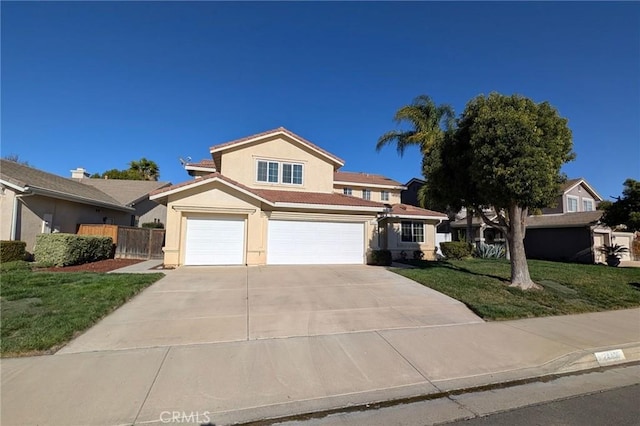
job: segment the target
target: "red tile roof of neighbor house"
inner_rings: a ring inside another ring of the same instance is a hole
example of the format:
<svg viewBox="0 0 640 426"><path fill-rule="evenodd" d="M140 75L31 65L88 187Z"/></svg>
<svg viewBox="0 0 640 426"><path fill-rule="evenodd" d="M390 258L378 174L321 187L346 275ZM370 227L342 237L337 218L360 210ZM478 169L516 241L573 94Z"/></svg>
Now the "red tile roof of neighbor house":
<svg viewBox="0 0 640 426"><path fill-rule="evenodd" d="M384 204L336 193L324 193L295 191L260 189L250 188L240 183L228 178L217 172L214 172L193 180L191 180L167 187L159 189L149 195L157 195L177 189L184 188L217 178L223 181L239 188L271 203L286 203L307 204L364 207L371 207L384 208Z"/></svg>
<svg viewBox="0 0 640 426"><path fill-rule="evenodd" d="M283 127L278 127L280 128L270 130L249 136L223 143L216 145L210 147L210 152L218 151L225 148L229 148L235 145L255 139L264 138L281 133L285 134L292 138L296 139L314 149L324 154L340 164L344 164L344 160L332 154L309 141Z"/></svg>
<svg viewBox="0 0 640 426"><path fill-rule="evenodd" d="M198 167L209 168L216 168L215 160L211 159L203 159L196 163L192 162L189 162L184 165L186 166Z"/></svg>
<svg viewBox="0 0 640 426"><path fill-rule="evenodd" d="M334 182L345 182L361 184L381 185L392 186L403 186L401 183L381 175L377 174L373 174L361 172L348 172L338 171L334 173Z"/></svg>
<svg viewBox="0 0 640 426"><path fill-rule="evenodd" d="M403 204L393 204L391 210L389 214L403 216L401 215L412 216L439 217L446 219L447 215L443 213L421 208L415 206Z"/></svg>

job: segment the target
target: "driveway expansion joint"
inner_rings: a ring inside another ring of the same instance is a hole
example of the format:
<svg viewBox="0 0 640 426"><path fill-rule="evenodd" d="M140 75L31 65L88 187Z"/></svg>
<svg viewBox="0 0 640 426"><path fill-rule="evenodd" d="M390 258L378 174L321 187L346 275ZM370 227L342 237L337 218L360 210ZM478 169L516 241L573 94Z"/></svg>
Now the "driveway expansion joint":
<svg viewBox="0 0 640 426"><path fill-rule="evenodd" d="M137 412L132 424L136 424L142 410L147 401L152 390L156 382L164 364L172 347L171 346L166 349L165 353L148 390Z"/></svg>

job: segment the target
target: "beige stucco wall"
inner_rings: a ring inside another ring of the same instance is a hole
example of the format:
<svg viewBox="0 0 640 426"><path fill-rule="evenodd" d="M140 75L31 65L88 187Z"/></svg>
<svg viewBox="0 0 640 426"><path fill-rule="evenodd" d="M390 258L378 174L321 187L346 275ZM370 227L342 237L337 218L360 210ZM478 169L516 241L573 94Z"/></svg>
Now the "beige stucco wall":
<svg viewBox="0 0 640 426"><path fill-rule="evenodd" d="M108 223L119 225L130 225L131 213L124 212L41 196L35 195L21 198L18 206L17 229L17 239L27 243L26 250L32 253L35 246L36 235L42 233L43 227L43 221L45 214L52 214L51 230L66 233L76 233L78 225L85 224L104 223L104 217ZM13 206L13 195L9 195L10 190L6 190L4 195L1 199L2 225L2 239L11 239L11 229Z"/></svg>
<svg viewBox="0 0 640 426"><path fill-rule="evenodd" d="M338 184L334 184L334 192L336 193L343 194L343 189L346 187L352 189L352 196L358 198L362 198L362 189L369 189L371 192L371 201L380 202L388 204L397 204L401 202L401 191L391 189L370 187L357 184L350 185ZM381 194L383 190L389 192L389 201L382 200Z"/></svg>
<svg viewBox="0 0 640 426"><path fill-rule="evenodd" d="M381 224L386 234L385 238L387 243L387 247L392 253L393 258L399 258L402 251L404 251L409 259L411 259L415 250L423 251L425 260L435 260L435 236L437 221L424 220L424 232L425 240L423 243L403 242L401 239L401 221L409 221L409 219L387 219ZM410 220L413 221L420 221L418 220Z"/></svg>
<svg viewBox="0 0 640 426"><path fill-rule="evenodd" d="M10 240L12 236L11 233L11 227L13 211L13 205L15 196L15 192L9 188L2 188L0 191L0 240Z"/></svg>
<svg viewBox="0 0 640 426"><path fill-rule="evenodd" d="M187 217L226 217L243 218L245 222L246 235L245 248L245 264L264 264L266 259L266 216L262 214L259 202L252 198L238 191L229 188L219 182L209 182L200 186L169 196L167 204L166 229L166 237L164 251L164 263L168 266L176 266L184 263Z"/></svg>
<svg viewBox="0 0 640 426"><path fill-rule="evenodd" d="M251 144L245 145L223 152L219 161L220 173L227 177L252 188L288 190L295 191L320 192L329 193L333 191L333 175L334 167L329 161L316 152L292 140L286 139L283 135ZM303 185L281 184L257 182L257 159L271 160L303 164Z"/></svg>
<svg viewBox="0 0 640 426"><path fill-rule="evenodd" d="M274 210L258 201L219 182L209 182L200 186L169 196L167 204L166 237L164 251L164 263L168 266L176 266L184 264L185 252L186 226L188 217L230 218L243 218L245 222L245 264L250 265L266 265L267 254L268 222L269 218L285 220L328 221L361 222L365 224L365 252L378 248L376 213L357 214L346 210L329 213L320 209Z"/></svg>

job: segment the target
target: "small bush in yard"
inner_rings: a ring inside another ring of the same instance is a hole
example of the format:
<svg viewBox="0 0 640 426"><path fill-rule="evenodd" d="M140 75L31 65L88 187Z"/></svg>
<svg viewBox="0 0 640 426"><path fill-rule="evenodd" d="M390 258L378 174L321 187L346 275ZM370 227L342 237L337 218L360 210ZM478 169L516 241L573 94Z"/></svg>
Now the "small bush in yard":
<svg viewBox="0 0 640 426"><path fill-rule="evenodd" d="M506 250L504 244L487 244L483 242L476 246L474 252L474 256L477 257L487 259L495 259L504 258L506 255Z"/></svg>
<svg viewBox="0 0 640 426"><path fill-rule="evenodd" d="M8 241L4 240L0 242L0 262L8 262L25 260L26 254L26 242L22 241Z"/></svg>
<svg viewBox="0 0 640 426"><path fill-rule="evenodd" d="M440 243L440 247L443 254L447 259L462 259L466 258L471 257L472 253L472 248L470 244L466 242L458 241L454 241L450 242L444 242Z"/></svg>
<svg viewBox="0 0 640 426"><path fill-rule="evenodd" d="M424 257L424 252L423 252L420 250L415 250L413 253L413 260L422 260Z"/></svg>
<svg viewBox="0 0 640 426"><path fill-rule="evenodd" d="M160 229L164 229L164 224L160 222L146 222L141 224L141 227L144 228Z"/></svg>
<svg viewBox="0 0 640 426"><path fill-rule="evenodd" d="M387 266L391 265L392 261L392 255L390 250L373 250L371 253L371 262L370 264L374 265L383 266Z"/></svg>
<svg viewBox="0 0 640 426"><path fill-rule="evenodd" d="M50 264L54 266L68 266L106 259L111 256L113 244L111 237L77 235L73 234L56 233L52 234L41 234L36 237L36 245L34 254L36 262L43 264Z"/></svg>

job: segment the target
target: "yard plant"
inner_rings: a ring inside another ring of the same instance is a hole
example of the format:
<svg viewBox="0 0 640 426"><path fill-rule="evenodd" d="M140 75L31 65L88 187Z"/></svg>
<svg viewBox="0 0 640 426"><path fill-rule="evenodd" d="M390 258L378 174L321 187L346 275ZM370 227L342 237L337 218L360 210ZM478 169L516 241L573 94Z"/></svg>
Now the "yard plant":
<svg viewBox="0 0 640 426"><path fill-rule="evenodd" d="M471 310L486 320L501 320L556 315L572 314L639 307L640 303L640 268L611 268L600 265L588 265L532 260L528 261L532 279L543 288L542 291L526 291L510 286L510 265L508 260L484 259L470 259L433 262L410 262L418 267L414 269L393 269L398 273L465 303Z"/></svg>
<svg viewBox="0 0 640 426"><path fill-rule="evenodd" d="M0 308L2 312L2 320L0 328L0 347L2 356L30 355L42 353L51 353L151 284L161 278L164 274L115 274L93 273L32 272L28 262L11 262L2 265Z"/></svg>

